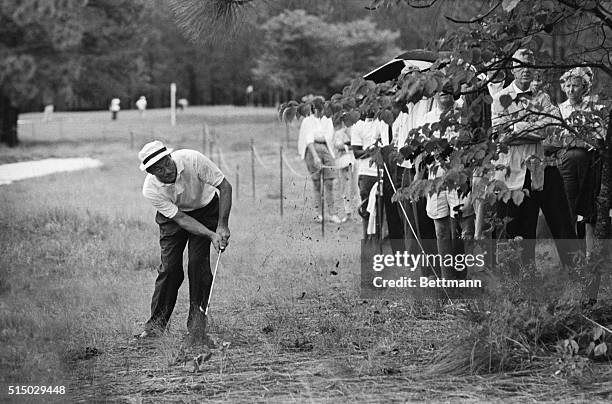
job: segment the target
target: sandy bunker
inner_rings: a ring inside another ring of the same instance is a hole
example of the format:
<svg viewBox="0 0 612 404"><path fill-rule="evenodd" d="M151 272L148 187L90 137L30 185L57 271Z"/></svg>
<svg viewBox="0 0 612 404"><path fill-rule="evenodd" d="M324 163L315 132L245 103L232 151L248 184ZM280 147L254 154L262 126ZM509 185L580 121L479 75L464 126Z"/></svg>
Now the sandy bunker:
<svg viewBox="0 0 612 404"><path fill-rule="evenodd" d="M90 158L50 158L41 160L15 163L0 165L0 185L10 184L15 181L52 174L59 172L65 172L98 167L103 164L98 160Z"/></svg>

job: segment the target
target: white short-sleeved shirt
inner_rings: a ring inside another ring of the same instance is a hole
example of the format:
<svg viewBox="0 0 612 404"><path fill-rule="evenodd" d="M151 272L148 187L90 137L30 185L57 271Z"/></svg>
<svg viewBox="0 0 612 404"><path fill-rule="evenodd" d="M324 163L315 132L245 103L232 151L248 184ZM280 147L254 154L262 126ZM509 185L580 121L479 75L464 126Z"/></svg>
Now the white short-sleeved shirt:
<svg viewBox="0 0 612 404"><path fill-rule="evenodd" d="M393 133L394 135L393 140L398 151L404 146L410 130L420 126L424 115L433 109L433 98L428 99L423 99L414 104L412 103L408 104L408 113L400 113L393 125ZM410 160L406 160L399 164L399 165L406 168L412 168L412 164Z"/></svg>
<svg viewBox="0 0 612 404"><path fill-rule="evenodd" d="M365 121L361 120L354 124L351 128L351 146L361 146L364 150L373 145L380 139L383 146L384 146L389 144L388 125L381 121L368 118ZM375 165L370 165L371 159L357 159L356 163L358 175L378 176L377 170Z"/></svg>
<svg viewBox="0 0 612 404"><path fill-rule="evenodd" d="M331 119L324 116L319 118L314 115L310 115L304 118L300 126L298 140L298 153L303 160L305 158L306 150L308 145L314 142L325 142L327 145L331 155L335 158L334 151L333 138L334 130L333 123Z"/></svg>
<svg viewBox="0 0 612 404"><path fill-rule="evenodd" d="M145 179L142 192L145 198L163 215L171 219L180 211L189 212L204 207L212 200L218 191L216 187L223 181L224 175L213 162L198 151L184 149L175 151L170 154L177 166L177 176L175 182L171 184L166 184L160 181L153 174L148 174Z"/></svg>

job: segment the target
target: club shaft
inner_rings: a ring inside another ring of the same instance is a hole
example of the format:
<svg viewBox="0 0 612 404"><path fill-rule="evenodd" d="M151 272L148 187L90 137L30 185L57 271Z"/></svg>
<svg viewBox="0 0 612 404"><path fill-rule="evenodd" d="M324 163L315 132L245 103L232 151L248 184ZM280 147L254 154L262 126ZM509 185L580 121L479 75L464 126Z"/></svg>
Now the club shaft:
<svg viewBox="0 0 612 404"><path fill-rule="evenodd" d="M218 267L220 260L221 254L221 250L218 254L215 266L213 273L213 277L210 288L209 295L205 311L205 315L207 315L207 314L211 299L215 280Z"/></svg>

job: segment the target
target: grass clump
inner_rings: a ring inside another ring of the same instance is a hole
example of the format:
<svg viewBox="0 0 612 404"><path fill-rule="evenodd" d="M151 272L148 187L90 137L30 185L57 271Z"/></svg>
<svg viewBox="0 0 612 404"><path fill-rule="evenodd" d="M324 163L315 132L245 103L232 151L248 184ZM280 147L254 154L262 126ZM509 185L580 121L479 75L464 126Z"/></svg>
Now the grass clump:
<svg viewBox="0 0 612 404"><path fill-rule="evenodd" d="M521 371L559 364L578 356L590 357L597 360L606 359L606 347L611 347L611 336L605 325L612 322L612 311L608 289L602 288L599 303L588 302L587 291L590 280L593 276L593 266L578 257L575 267L567 270L553 269L549 271L543 270L544 266L515 266L520 260L520 249L510 243L509 248L500 250L500 262L494 271L498 287L490 291L483 300L470 303L465 311L458 311L459 325L457 334L452 336L433 360L430 371L434 374L447 374L458 375Z"/></svg>

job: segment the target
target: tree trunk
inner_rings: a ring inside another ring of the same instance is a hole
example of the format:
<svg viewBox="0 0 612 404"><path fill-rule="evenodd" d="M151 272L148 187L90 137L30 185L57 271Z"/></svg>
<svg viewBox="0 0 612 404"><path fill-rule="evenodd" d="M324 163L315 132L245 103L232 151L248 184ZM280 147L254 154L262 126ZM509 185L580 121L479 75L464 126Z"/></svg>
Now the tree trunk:
<svg viewBox="0 0 612 404"><path fill-rule="evenodd" d="M18 108L12 105L9 98L0 91L0 143L4 143L10 147L14 147L19 143L17 135Z"/></svg>
<svg viewBox="0 0 612 404"><path fill-rule="evenodd" d="M199 92L197 78L194 67L191 65L187 65L188 84L189 87L188 92L188 98L189 102L193 105L200 105L201 101L199 96Z"/></svg>
<svg viewBox="0 0 612 404"><path fill-rule="evenodd" d="M601 186L597 200L597 221L595 229L595 237L598 239L607 239L610 235L610 219L609 215L610 209L610 203L612 195L612 109L609 114L607 130L604 149L601 155L602 160L601 175Z"/></svg>

